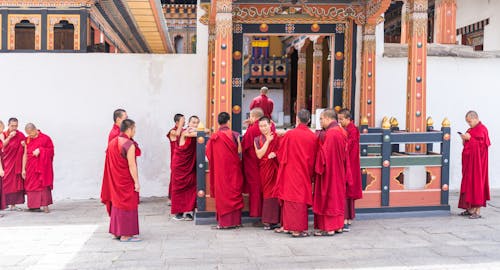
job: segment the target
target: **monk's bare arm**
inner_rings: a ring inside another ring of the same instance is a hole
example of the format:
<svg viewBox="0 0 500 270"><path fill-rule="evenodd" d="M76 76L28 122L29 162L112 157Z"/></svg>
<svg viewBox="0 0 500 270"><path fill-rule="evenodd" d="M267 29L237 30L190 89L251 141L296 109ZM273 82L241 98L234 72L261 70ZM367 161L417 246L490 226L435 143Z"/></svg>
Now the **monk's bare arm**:
<svg viewBox="0 0 500 270"><path fill-rule="evenodd" d="M0 141L5 144L5 138L3 133L0 133Z"/></svg>
<svg viewBox="0 0 500 270"><path fill-rule="evenodd" d="M2 162L0 158L0 177L3 177L4 176L4 172Z"/></svg>
<svg viewBox="0 0 500 270"><path fill-rule="evenodd" d="M238 153L241 154L242 152L242 147L241 142L239 137L237 138L238 148Z"/></svg>
<svg viewBox="0 0 500 270"><path fill-rule="evenodd" d="M139 183L137 166L135 156L135 147L136 146L132 145L127 152L127 157L129 168L130 173L134 181L135 191L138 192L139 192L140 188Z"/></svg>
<svg viewBox="0 0 500 270"><path fill-rule="evenodd" d="M269 142L267 139L266 141L262 147L261 149L258 149L257 145L254 141L254 146L256 153L257 157L260 159L262 159L267 151L267 150L269 146Z"/></svg>
<svg viewBox="0 0 500 270"><path fill-rule="evenodd" d="M15 132L11 132L7 137L7 138L4 139L3 142L4 145L7 145L10 141L16 134ZM3 137L3 134L2 135Z"/></svg>
<svg viewBox="0 0 500 270"><path fill-rule="evenodd" d="M24 145L24 151L22 163L22 178L25 179L26 177L26 171L27 155L27 147L28 146Z"/></svg>

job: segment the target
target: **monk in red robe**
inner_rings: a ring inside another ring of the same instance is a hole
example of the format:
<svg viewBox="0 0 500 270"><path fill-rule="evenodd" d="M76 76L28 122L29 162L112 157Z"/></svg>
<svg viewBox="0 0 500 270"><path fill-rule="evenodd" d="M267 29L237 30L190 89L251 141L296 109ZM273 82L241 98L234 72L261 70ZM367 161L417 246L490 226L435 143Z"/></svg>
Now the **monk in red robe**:
<svg viewBox="0 0 500 270"><path fill-rule="evenodd" d="M128 118L127 112L123 109L116 109L113 114L114 125L113 126L108 136L108 143L113 139L119 136L120 132L120 128L122 121Z"/></svg>
<svg viewBox="0 0 500 270"><path fill-rule="evenodd" d="M49 214L49 206L53 203L52 198L52 194L54 175L53 168L54 146L50 137L38 130L34 124L28 123L25 128L27 136L24 149L22 176L25 180L24 183L27 196L28 208L32 210L36 210L40 209Z"/></svg>
<svg viewBox="0 0 500 270"><path fill-rule="evenodd" d="M262 221L265 230L271 230L279 227L281 210L278 199L274 196L273 192L276 185L277 173L278 173L279 163L276 157L279 147L279 139L276 133L271 130L271 119L265 116L260 118L258 122L261 135L254 139L254 146L259 163L259 167L263 196L262 217Z"/></svg>
<svg viewBox="0 0 500 270"><path fill-rule="evenodd" d="M179 142L172 159L172 176L171 181L172 185L171 196L171 214L175 214L174 219L179 220L192 221L193 217L191 213L196 206L196 192L197 188L196 173L196 144L197 128L200 121L197 116L190 116L188 123L188 128L183 130L179 138Z"/></svg>
<svg viewBox="0 0 500 270"><path fill-rule="evenodd" d="M307 126L310 120L310 112L304 109L298 112L296 120L298 124L296 128L287 132L280 141L280 147L277 156L280 164L278 172L277 181L274 194L279 198L282 204L282 227L274 231L279 233L286 232L292 232L292 237L304 237L308 236L308 207L312 206L312 181L314 173L314 167L317 148L317 140L315 135Z"/></svg>
<svg viewBox="0 0 500 270"><path fill-rule="evenodd" d="M15 118L10 118L8 122L8 129L0 135L0 141L2 141L2 159L4 174L2 186L5 196L5 203L10 206L10 210L16 210L21 211L21 208L16 207L16 204L24 204L25 200L24 195L24 185L21 174L22 172L22 164L24 151L24 147L23 145L26 138L24 134L18 130L18 120Z"/></svg>
<svg viewBox="0 0 500 270"><path fill-rule="evenodd" d="M243 165L244 187L244 191L249 193L249 216L254 217L261 217L262 213L262 192L261 179L259 169L259 159L257 158L254 146L254 142L255 138L261 135L259 127L259 120L264 114L261 108L253 108L250 113L250 117L247 121L249 125L242 139L242 149L243 153L242 155Z"/></svg>
<svg viewBox="0 0 500 270"><path fill-rule="evenodd" d="M0 141L0 210L2 210L6 208L5 200L5 196L3 190L3 179L5 172L3 169L2 158L2 153L3 143L1 139ZM3 122L0 119L0 134L3 133L5 127ZM1 214L0 217L2 216Z"/></svg>
<svg viewBox="0 0 500 270"><path fill-rule="evenodd" d="M170 129L166 136L168 139L170 143L170 172L171 172L170 176L168 192L168 197L169 201L171 198L172 186L172 162L174 154L179 142L179 138L184 128L185 123L185 119L184 115L180 114L176 114L174 117L174 121L175 125L172 129ZM168 203L169 207L171 205L171 201L170 200Z"/></svg>
<svg viewBox="0 0 500 270"><path fill-rule="evenodd" d="M250 110L252 110L255 108L260 108L262 109L265 116L271 119L272 119L272 114L274 107L274 103L272 99L267 96L269 91L267 87L266 88L265 86L261 88L260 93L261 95L253 99L250 105Z"/></svg>
<svg viewBox="0 0 500 270"><path fill-rule="evenodd" d="M489 137L487 128L479 119L477 112L473 111L469 111L466 115L466 121L470 127L465 134L460 134L463 141L462 164L462 178L459 202L458 207L466 210L460 214L463 216L468 216L472 219L476 219L481 218L480 211L480 207L486 207L486 201L490 200L488 165L488 149L491 144Z"/></svg>
<svg viewBox="0 0 500 270"><path fill-rule="evenodd" d="M232 132L228 125L231 116L225 112L221 112L218 116L219 129L210 138L207 144L206 153L209 162L210 178L210 196L215 198L216 210L216 217L218 224L214 229L226 229L241 227L241 211L244 205L242 193L243 183L243 179L239 154L241 151L241 145L238 132Z"/></svg>
<svg viewBox="0 0 500 270"><path fill-rule="evenodd" d="M136 158L135 144L131 139L135 134L135 122L130 119L126 119L122 123L120 128L121 132L119 136L113 139L108 145L106 154L105 169L102 186L101 195L101 202L106 205L106 208L110 217L110 226L109 231L117 239L123 242L137 242L142 240L136 236L139 234L138 210L140 186L139 182Z"/></svg>
<svg viewBox="0 0 500 270"><path fill-rule="evenodd" d="M355 216L355 200L362 199L362 186L360 162L360 133L358 128L352 119L350 111L346 109L342 109L338 114L338 121L347 132L348 136L348 144L347 148L349 169L347 173L346 200L344 228L343 231L350 231L350 226Z"/></svg>
<svg viewBox="0 0 500 270"><path fill-rule="evenodd" d="M336 231L342 232L344 225L347 173L346 175L347 163L347 132L338 124L336 112L331 109L327 109L320 114L320 121L322 126L326 132L317 156L315 170L316 174L314 190L314 206L313 204L314 218L315 236L333 236Z"/></svg>

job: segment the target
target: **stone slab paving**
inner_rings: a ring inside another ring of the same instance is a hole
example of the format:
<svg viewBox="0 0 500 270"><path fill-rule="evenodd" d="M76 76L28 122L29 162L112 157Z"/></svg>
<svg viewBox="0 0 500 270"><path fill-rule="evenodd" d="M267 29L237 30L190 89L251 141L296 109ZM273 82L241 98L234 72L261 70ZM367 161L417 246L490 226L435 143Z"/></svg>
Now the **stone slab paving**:
<svg viewBox="0 0 500 270"><path fill-rule="evenodd" d="M459 211L456 207L457 193L451 193L452 215L419 215L415 217L374 218L363 216L353 225L351 232L331 237L313 237L298 239L252 227L248 223L244 228L228 231L215 231L209 225L195 226L192 222L172 221L164 198L144 198L139 210L142 243L123 243L112 239L108 232L108 218L104 208L97 200L57 201L50 214L39 213L2 211L4 217L0 219L0 270L37 269L57 270L108 269L311 269L372 269L381 270L404 269L500 269L500 191L495 191L489 206L483 212L483 219L471 220L458 216Z"/></svg>

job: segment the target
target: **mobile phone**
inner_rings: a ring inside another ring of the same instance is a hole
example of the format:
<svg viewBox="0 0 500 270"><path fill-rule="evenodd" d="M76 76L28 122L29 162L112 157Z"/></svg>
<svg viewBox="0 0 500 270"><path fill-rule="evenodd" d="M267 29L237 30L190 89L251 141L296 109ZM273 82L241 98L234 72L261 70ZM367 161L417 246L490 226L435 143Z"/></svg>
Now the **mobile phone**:
<svg viewBox="0 0 500 270"><path fill-rule="evenodd" d="M462 133L460 131L456 132L460 135L462 135Z"/></svg>

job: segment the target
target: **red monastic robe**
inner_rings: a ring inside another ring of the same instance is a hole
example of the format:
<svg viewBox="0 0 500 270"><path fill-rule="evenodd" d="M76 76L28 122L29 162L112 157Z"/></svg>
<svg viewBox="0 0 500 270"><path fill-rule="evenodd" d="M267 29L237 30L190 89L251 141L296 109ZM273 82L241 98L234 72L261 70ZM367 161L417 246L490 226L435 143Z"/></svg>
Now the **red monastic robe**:
<svg viewBox="0 0 500 270"><path fill-rule="evenodd" d="M488 166L488 148L491 144L489 137L487 128L480 122L473 128L471 128L467 131L471 136L470 140L464 142L464 146L462 154L462 178L459 203L458 208L467 209L477 207L486 207L486 200L490 200Z"/></svg>
<svg viewBox="0 0 500 270"><path fill-rule="evenodd" d="M265 95L261 95L253 99L250 105L250 110L254 109L255 108L261 108L263 111L265 116L271 118L272 113L274 108L274 104L273 100Z"/></svg>
<svg viewBox="0 0 500 270"><path fill-rule="evenodd" d="M347 132L334 121L328 128L325 135L325 139L318 152L315 169L316 175L313 210L315 214L315 228L326 231L333 231L342 228L344 224L344 216L346 192L346 177L347 155Z"/></svg>
<svg viewBox="0 0 500 270"><path fill-rule="evenodd" d="M108 143L112 140L120 135L120 126L119 126L115 124L113 124L113 126L110 132L109 131L108 139Z"/></svg>
<svg viewBox="0 0 500 270"><path fill-rule="evenodd" d="M286 230L297 231L302 231L307 230L307 207L312 205L312 182L314 171L314 167L317 149L317 140L315 135L305 124L299 124L298 128L288 131L280 141L280 148L278 152L278 159L280 163L274 195L283 202L283 225Z"/></svg>
<svg viewBox="0 0 500 270"><path fill-rule="evenodd" d="M263 157L259 161L259 168L261 179L261 183L263 194L262 217L262 223L276 224L280 222L281 211L278 199L274 197L273 191L275 190L277 175L279 167L279 163L276 157L274 158L268 158L268 155L273 152L277 154L279 147L279 138L276 133L273 132L274 139L270 143L266 152ZM262 148L266 141L266 138L263 134L254 139L254 142L258 149Z"/></svg>
<svg viewBox="0 0 500 270"><path fill-rule="evenodd" d="M176 137L178 138L174 141L172 140L170 136L170 132L173 130L177 130L177 126L175 126L171 129L170 129L166 136L168 139L170 143L170 178L168 192L168 197L171 198L172 188L172 171L173 173L172 164L173 158L175 151L176 147L178 146L179 136Z"/></svg>
<svg viewBox="0 0 500 270"><path fill-rule="evenodd" d="M46 196L40 194L39 192L48 193L53 189L54 172L53 171L54 146L50 137L39 131L38 137L34 138L28 137L26 141L26 148L27 158L26 169L25 188L28 198L28 208L38 208L41 206L46 206L52 203L52 199L50 193ZM33 150L39 149L40 152L38 156L33 156ZM40 205L40 201L43 197L45 202Z"/></svg>
<svg viewBox="0 0 500 270"><path fill-rule="evenodd" d="M252 217L260 217L262 214L262 192L261 179L259 169L259 160L256 155L254 147L254 139L262 134L259 129L258 122L255 122L249 126L244 135L241 142L242 146L243 173L244 179L244 191L249 193L249 215Z"/></svg>
<svg viewBox="0 0 500 270"><path fill-rule="evenodd" d="M24 152L24 148L21 144L26 138L22 132L16 130L16 134L7 144L3 145L2 152L2 163L5 174L3 178L3 187L7 205L22 204L24 203L24 184L21 176L22 170L22 161ZM9 137L9 132L7 131L3 133L5 138Z"/></svg>
<svg viewBox="0 0 500 270"><path fill-rule="evenodd" d="M196 138L187 137L184 145L179 145L176 149L172 159L172 176L171 180L172 186L171 195L171 213L175 214L193 211L196 205L196 191L197 187L196 174Z"/></svg>
<svg viewBox="0 0 500 270"><path fill-rule="evenodd" d="M4 196L3 185L3 179L4 178L0 177L0 210L2 210L6 208L5 195ZM2 153L3 143L0 139L0 163L2 163L2 170L3 168L2 157Z"/></svg>
<svg viewBox="0 0 500 270"><path fill-rule="evenodd" d="M241 168L241 163L238 152L237 133L231 131L228 126L223 125L212 135L207 144L206 154L209 161L210 179L210 197L215 198L216 208L216 215L220 226L225 227L241 225L241 210L244 206L242 193L243 179ZM239 216L239 219L232 219L231 216Z"/></svg>
<svg viewBox="0 0 500 270"><path fill-rule="evenodd" d="M268 159L268 155L273 152L277 154L279 147L279 142L280 138L273 131L273 139L269 145L267 150L263 157L259 161L259 167L261 183L263 194L263 199L274 198L273 193L276 183L277 175L279 166L279 162L277 158ZM261 136L256 137L254 141L258 149L261 149L266 141L266 137L263 135L259 135Z"/></svg>
<svg viewBox="0 0 500 270"><path fill-rule="evenodd" d="M139 199L139 193L135 191L135 186L134 181L130 172L127 157L127 151L134 142L126 135L122 133L110 142L106 151L105 169L103 179L101 194L101 202L105 204L109 215L111 215L111 206L118 209L131 211L138 209Z"/></svg>

